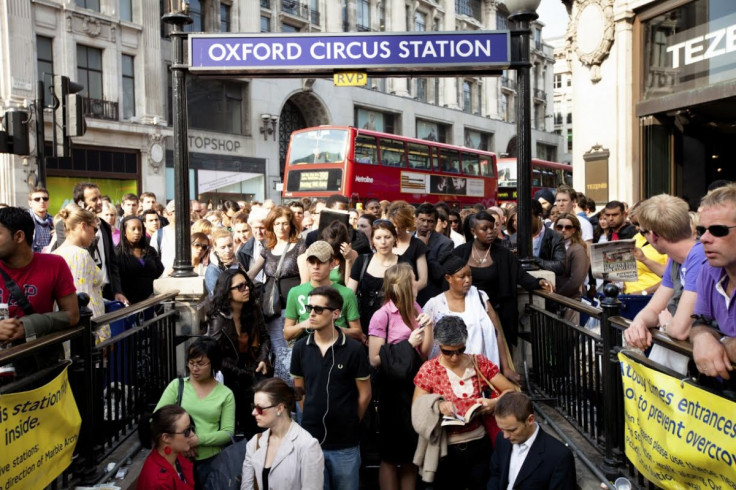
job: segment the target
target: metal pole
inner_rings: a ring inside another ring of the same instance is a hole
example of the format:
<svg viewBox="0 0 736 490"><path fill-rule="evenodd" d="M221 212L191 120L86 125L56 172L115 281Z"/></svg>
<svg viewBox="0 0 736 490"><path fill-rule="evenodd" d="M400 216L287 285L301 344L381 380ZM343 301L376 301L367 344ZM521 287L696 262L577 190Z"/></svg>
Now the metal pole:
<svg viewBox="0 0 736 490"><path fill-rule="evenodd" d="M176 249L173 277L196 277L191 261L189 210L190 210L189 189L188 130L186 80L187 68L184 56L184 49L187 33L183 31L183 26L193 22L185 11L166 13L161 20L171 25L170 37L172 42L173 64L171 68L172 72L173 149L175 193L175 217L174 221Z"/></svg>
<svg viewBox="0 0 736 490"><path fill-rule="evenodd" d="M36 142L38 185L40 187L46 187L46 172L45 149L44 105L45 87L44 81L40 80L37 83L37 97L35 103L36 115Z"/></svg>
<svg viewBox="0 0 736 490"><path fill-rule="evenodd" d="M530 106L530 63L529 59L530 45L530 22L539 17L535 11L522 10L524 11L514 12L509 16L509 20L515 21L520 32L519 41L519 50L517 74L517 194L518 211L517 228L517 240L518 256L525 268L532 268L533 264L531 261L532 253L531 220L532 220L530 202L532 197L531 190L531 156L532 148Z"/></svg>
<svg viewBox="0 0 736 490"><path fill-rule="evenodd" d="M621 302L617 299L620 290L614 284L609 284L604 287L604 297L601 303L602 314L601 319L601 335L603 344L602 367L603 401L604 414L602 413L605 439L604 452L604 459L601 466L604 473L613 481L618 475L620 467L623 463L620 441L623 430L623 411L620 407L623 403L621 389L621 379L619 363L615 348L621 346L621 336L619 331L610 324L611 317L619 315Z"/></svg>

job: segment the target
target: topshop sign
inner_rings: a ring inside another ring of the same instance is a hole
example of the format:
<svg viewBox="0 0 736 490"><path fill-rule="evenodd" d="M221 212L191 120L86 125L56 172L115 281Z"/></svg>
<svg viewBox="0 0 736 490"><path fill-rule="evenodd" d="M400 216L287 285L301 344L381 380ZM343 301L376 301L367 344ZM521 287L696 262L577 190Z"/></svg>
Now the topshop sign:
<svg viewBox="0 0 736 490"><path fill-rule="evenodd" d="M508 31L472 31L474 32L420 33L297 34L286 36L265 34L255 35L190 34L189 39L190 72L242 72L252 76L277 74L297 76L302 73L320 73L329 74L342 70L381 72L431 73L457 71L459 67L478 72L496 72L508 68L510 63L510 35Z"/></svg>

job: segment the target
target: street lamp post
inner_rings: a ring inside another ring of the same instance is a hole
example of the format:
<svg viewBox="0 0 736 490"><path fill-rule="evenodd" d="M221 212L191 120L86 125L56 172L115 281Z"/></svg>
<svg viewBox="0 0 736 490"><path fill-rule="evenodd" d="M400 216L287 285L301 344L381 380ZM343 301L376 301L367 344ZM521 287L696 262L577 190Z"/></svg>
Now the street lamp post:
<svg viewBox="0 0 736 490"><path fill-rule="evenodd" d="M510 13L509 20L516 22L519 36L519 49L518 58L515 62L517 75L517 199L518 206L517 233L517 244L518 256L527 269L532 266L531 207L531 154L532 150L531 125L531 108L530 70L531 64L529 59L530 45L530 22L538 18L536 10L542 0L506 0L505 4Z"/></svg>
<svg viewBox="0 0 736 490"><path fill-rule="evenodd" d="M186 80L187 67L184 56L184 47L187 34L182 28L193 22L182 5L178 11L164 14L162 20L171 26L172 53L173 63L171 67L172 73L173 152L175 197L175 216L174 220L175 240L175 256L173 277L191 277L196 276L191 261L189 214L190 207L189 194L189 174L188 131Z"/></svg>

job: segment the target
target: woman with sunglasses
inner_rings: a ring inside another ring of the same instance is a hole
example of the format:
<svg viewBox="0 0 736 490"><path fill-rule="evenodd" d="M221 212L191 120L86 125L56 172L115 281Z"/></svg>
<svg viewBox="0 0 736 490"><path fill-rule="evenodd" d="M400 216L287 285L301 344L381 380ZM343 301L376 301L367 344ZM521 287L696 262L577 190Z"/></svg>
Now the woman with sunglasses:
<svg viewBox="0 0 736 490"><path fill-rule="evenodd" d="M137 490L194 490L195 484L193 473L193 464L184 456L190 451L197 440L195 429L189 416L184 408L175 404L170 404L158 408L153 414L150 420L150 424L139 423L139 438L144 447L153 447L145 461L137 481Z"/></svg>
<svg viewBox="0 0 736 490"><path fill-rule="evenodd" d="M453 255L448 258L443 265L446 280L449 286L448 290L428 300L424 307L424 311L435 323L444 316L453 315L462 318L466 325L468 336L466 343L466 351L470 354L482 354L492 362L501 368L502 373L509 379L518 384L522 381L520 375L512 369L509 352L500 324L499 318L489 301L486 293L472 285L472 275L470 266L462 259Z"/></svg>
<svg viewBox="0 0 736 490"><path fill-rule="evenodd" d="M234 433L235 401L233 393L230 389L215 379L214 374L220 370L222 362L222 351L217 342L209 338L199 338L189 346L187 353L187 365L190 377L174 379L164 391L157 405L156 410L166 405L177 404L179 397L180 384L182 389L181 407L186 410L197 429L197 435L190 439L190 448L184 455L194 460L194 471L197 484L197 488L201 488L210 472L210 465L224 446L231 442L231 437Z"/></svg>
<svg viewBox="0 0 736 490"><path fill-rule="evenodd" d="M164 272L164 267L156 250L151 247L145 233L141 218L133 214L124 218L121 223L121 240L115 250L118 262L123 295L132 303L136 303L148 298L153 294L153 282Z"/></svg>
<svg viewBox="0 0 736 490"><path fill-rule="evenodd" d="M282 489L322 490L324 483L324 457L318 441L291 418L291 413L295 411L296 403L303 395L302 389L296 390L279 378L271 378L260 382L254 388L255 393L254 402L251 406L252 414L258 427L267 429L250 439L247 446L245 459L243 465L241 490L257 489Z"/></svg>
<svg viewBox="0 0 736 490"><path fill-rule="evenodd" d="M412 288L413 270L409 264L399 262L385 271L383 291L386 303L372 316L369 327L369 361L373 367L380 370L382 361L380 352L387 349L386 344L394 345L404 343L401 350L391 350L397 355L413 355L421 359L414 370L403 379L381 374L379 383L378 404L380 426L379 437L380 466L379 479L381 489L414 489L416 485L417 467L412 462L417 442L417 435L411 424L411 400L414 389L413 378L421 362L428 358L433 346L432 324L429 316L423 313L415 298Z"/></svg>
<svg viewBox="0 0 736 490"><path fill-rule="evenodd" d="M200 277L204 277L207 268L209 264L210 241L206 234L201 232L194 232L191 236L191 251L192 263L194 270Z"/></svg>
<svg viewBox="0 0 736 490"><path fill-rule="evenodd" d="M102 292L103 273L93 260L88 250L94 240L98 225L98 217L91 211L80 208L76 204L71 204L59 211L59 217L63 220L67 239L53 253L64 258L72 274L77 292L83 292L88 294L90 298L89 306L92 310L94 317L104 314L105 310ZM110 328L108 324L95 331L96 342L100 342L110 337Z"/></svg>
<svg viewBox="0 0 736 490"><path fill-rule="evenodd" d="M447 438L447 455L440 459L434 481L434 487L442 489L456 488L485 489L490 473L488 458L492 451L492 444L480 417L474 414L492 414L498 395L516 389L515 385L503 376L496 365L482 355L470 355L465 353L468 334L466 326L461 317L451 315L442 317L434 326L434 339L440 350L439 356L424 363L414 379L415 386L413 404L418 403L418 399L425 395L437 395L442 398L437 407L440 413L437 420L417 420L418 410L411 411L414 426L425 424L436 425L444 417L463 417L475 403L481 405L465 425L449 425L445 427Z"/></svg>
<svg viewBox="0 0 736 490"><path fill-rule="evenodd" d="M225 385L236 395L236 432L251 436L258 430L249 412L253 399L252 385L274 372L270 361L271 351L271 343L265 324L254 284L241 269L230 269L222 272L217 281L208 314L209 322L208 335L217 341L222 351L222 370Z"/></svg>
<svg viewBox="0 0 736 490"><path fill-rule="evenodd" d="M583 284L588 273L589 263L586 245L582 238L580 223L578 217L571 213L567 213L559 216L555 224L555 230L563 236L566 252L564 267L564 272L556 276L556 293L579 301L583 292ZM564 315L566 319L576 324L579 322L579 312L566 307Z"/></svg>

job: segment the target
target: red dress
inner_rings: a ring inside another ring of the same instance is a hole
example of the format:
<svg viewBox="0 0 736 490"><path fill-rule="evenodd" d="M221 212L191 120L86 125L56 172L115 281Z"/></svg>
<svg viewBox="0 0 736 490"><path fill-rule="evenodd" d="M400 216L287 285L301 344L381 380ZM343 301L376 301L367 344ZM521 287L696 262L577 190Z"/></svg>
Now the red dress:
<svg viewBox="0 0 736 490"><path fill-rule="evenodd" d="M481 398L477 376L472 368L469 376L464 376L457 382L459 391L463 391L462 395L458 395L453 388L447 370L439 361L439 356L424 363L414 379L414 385L432 394L441 395L445 400L450 401L455 405L458 414L463 415L475 403L476 399ZM477 354L478 369L489 381L499 373L499 368L484 356ZM453 427L449 428L449 432L465 432L477 428L480 424L480 418L474 418L469 424L461 428Z"/></svg>
<svg viewBox="0 0 736 490"><path fill-rule="evenodd" d="M181 480L175 468L154 448L150 453L143 466L137 482L136 490L194 490L194 485L193 464L180 453L177 458L185 481Z"/></svg>

